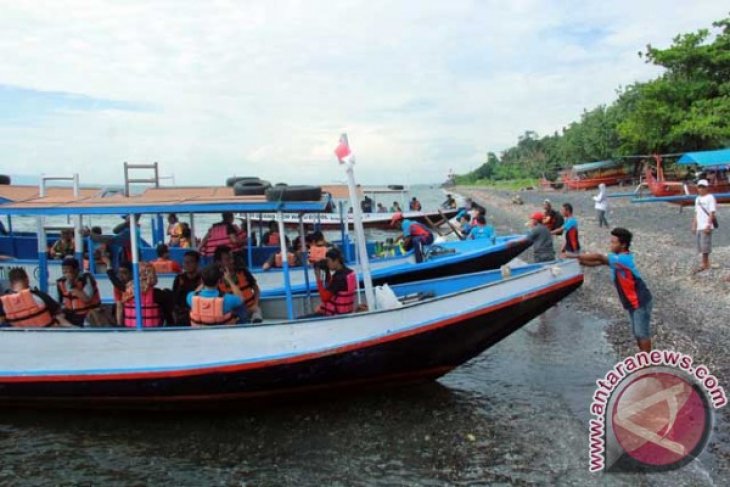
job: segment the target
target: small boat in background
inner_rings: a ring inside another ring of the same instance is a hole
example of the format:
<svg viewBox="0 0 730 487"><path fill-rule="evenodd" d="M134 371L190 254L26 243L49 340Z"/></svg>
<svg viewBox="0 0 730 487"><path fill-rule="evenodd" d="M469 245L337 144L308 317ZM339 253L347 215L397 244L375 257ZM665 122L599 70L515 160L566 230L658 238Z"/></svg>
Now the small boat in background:
<svg viewBox="0 0 730 487"><path fill-rule="evenodd" d="M698 168L710 184L708 189L711 194L723 194L730 193L730 149L696 152L683 154L677 162L677 166L683 166L688 169L694 166ZM648 165L644 168L645 183L653 197L667 197L691 195L697 195L696 183L692 180L668 179L665 170L663 159L661 155L654 155L655 167ZM694 204L693 199L682 199L669 202L683 206L690 206ZM730 198L718 198L718 203L730 203Z"/></svg>
<svg viewBox="0 0 730 487"><path fill-rule="evenodd" d="M594 162L574 165L570 170L563 171L561 178L565 187L574 190L583 190L596 188L602 183L608 186L617 185L622 183L627 180L629 176L620 162L611 160Z"/></svg>

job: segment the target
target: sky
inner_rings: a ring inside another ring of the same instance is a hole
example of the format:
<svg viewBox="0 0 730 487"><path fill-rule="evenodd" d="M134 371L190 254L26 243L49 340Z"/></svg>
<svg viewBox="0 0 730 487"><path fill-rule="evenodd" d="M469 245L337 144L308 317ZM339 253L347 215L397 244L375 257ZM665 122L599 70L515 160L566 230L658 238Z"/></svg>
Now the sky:
<svg viewBox="0 0 730 487"><path fill-rule="evenodd" d="M589 1L515 0L383 1L379 0L301 1L32 1L0 0L0 172L8 174L80 174L82 183L122 184L124 163L160 163L162 175L173 176L177 185L223 184L227 176L258 176L276 183L303 184L341 182L345 177L333 154L340 133L346 132L357 159L356 178L364 184L414 184L442 182L450 169L461 173L482 164L487 152L507 149L528 129L547 135L578 119L582 111L615 100L617 87L656 77L661 72L636 56L648 44L666 48L676 34L695 31L729 15L728 2L711 0L672 1L640 0Z"/></svg>

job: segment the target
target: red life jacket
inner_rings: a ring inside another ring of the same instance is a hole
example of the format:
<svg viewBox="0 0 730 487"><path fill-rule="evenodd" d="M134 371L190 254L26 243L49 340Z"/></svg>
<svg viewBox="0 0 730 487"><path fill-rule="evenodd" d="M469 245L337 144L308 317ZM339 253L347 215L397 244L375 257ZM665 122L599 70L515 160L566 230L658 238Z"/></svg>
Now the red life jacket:
<svg viewBox="0 0 730 487"><path fill-rule="evenodd" d="M161 308L154 300L154 287L150 286L147 291L142 293L141 300L142 327L155 327L162 326L163 322ZM125 327L136 327L136 312L133 283L129 282L123 297L123 322Z"/></svg>
<svg viewBox="0 0 730 487"><path fill-rule="evenodd" d="M29 289L25 289L19 292L5 295L0 297L3 307L6 322L14 327L45 327L53 325L55 321L45 305L37 303Z"/></svg>
<svg viewBox="0 0 730 487"><path fill-rule="evenodd" d="M247 240L247 235L246 231L242 229L237 225L233 224L235 231L235 236L238 243L234 245L229 243L233 252L237 252L242 250L246 244Z"/></svg>
<svg viewBox="0 0 730 487"><path fill-rule="evenodd" d="M201 254L207 256L211 256L215 253L215 249L220 246L231 246L231 241L228 232L228 224L221 222L213 225L209 230L205 245L199 249Z"/></svg>
<svg viewBox="0 0 730 487"><path fill-rule="evenodd" d="M281 238L279 233L277 232L270 232L268 236L268 239L266 243L267 246L280 246L281 242Z"/></svg>
<svg viewBox="0 0 730 487"><path fill-rule="evenodd" d="M329 301L322 303L321 308L322 312L326 315L338 315L352 313L355 307L355 295L357 288L357 281L356 274L352 269L346 276L347 284L347 288L334 294L332 298Z"/></svg>
<svg viewBox="0 0 730 487"><path fill-rule="evenodd" d="M248 309L254 308L257 304L257 300L254 287L248 281L244 272L240 271L235 274L237 287L242 291L243 299ZM220 293L232 293L231 289L228 285L224 278L222 279L218 286Z"/></svg>
<svg viewBox="0 0 730 487"><path fill-rule="evenodd" d="M77 315L84 316L90 311L99 307L101 303L101 299L96 282L91 274L85 273L77 278L75 282L75 288L79 290L83 290L86 284L87 280L90 280L93 290L92 298L86 302L71 294L66 285L66 278L61 278L57 280L57 286L59 294L62 299L62 306L64 311L73 313Z"/></svg>
<svg viewBox="0 0 730 487"><path fill-rule="evenodd" d="M196 326L235 324L237 320L235 316L230 312L224 314L224 293L220 292L218 297L213 298L200 296L200 291L197 291L192 298L192 305L190 313L190 317L191 325Z"/></svg>
<svg viewBox="0 0 730 487"><path fill-rule="evenodd" d="M409 228L409 232L411 236L416 237L426 237L431 236L431 232L421 224L414 222Z"/></svg>

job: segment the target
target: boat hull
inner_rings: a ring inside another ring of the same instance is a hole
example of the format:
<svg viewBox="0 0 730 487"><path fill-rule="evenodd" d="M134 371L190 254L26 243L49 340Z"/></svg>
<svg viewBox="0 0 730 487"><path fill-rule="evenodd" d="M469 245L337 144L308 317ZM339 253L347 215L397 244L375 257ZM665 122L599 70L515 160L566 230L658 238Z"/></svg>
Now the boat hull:
<svg viewBox="0 0 730 487"><path fill-rule="evenodd" d="M378 386L435 379L483 352L570 294L582 284L583 276L574 269L561 279L547 277L544 268L541 287L462 313L450 313L421 326L405 327L398 321L405 315L397 310L375 313L380 327L398 329L393 333L385 333L315 353L280 355L264 360L198 368L180 367L167 370L135 370L117 374L71 373L50 376L20 374L0 376L0 405L30 405L35 407L148 408L205 407L241 402L245 404L284 397L363 386ZM203 329L171 332L188 334L214 332ZM247 328L224 329L228 333L247 333ZM435 302L448 307L451 298L447 297ZM112 341L116 332L92 331L97 334L109 334ZM492 293L471 296L473 302ZM353 317L347 325L356 325L357 315ZM161 339L148 335L150 339L162 343ZM165 335L165 329L151 334ZM77 336L88 331L76 331ZM130 330L127 334L142 334Z"/></svg>
<svg viewBox="0 0 730 487"><path fill-rule="evenodd" d="M607 186L612 186L621 184L627 177L624 173L610 176L582 179L576 179L568 177L563 177L563 183L566 188L573 190L584 190L597 188L600 184L604 184Z"/></svg>
<svg viewBox="0 0 730 487"><path fill-rule="evenodd" d="M689 195L697 195L697 189L695 184L686 183L679 181L668 181L660 180L653 174L651 170L647 169L645 173L645 178L646 184L651 194L656 197L665 197ZM724 183L714 184L708 187L710 194L717 194L730 193L730 182ZM679 201L670 203L682 206L693 206L695 201ZM730 198L718 198L717 203L730 203Z"/></svg>

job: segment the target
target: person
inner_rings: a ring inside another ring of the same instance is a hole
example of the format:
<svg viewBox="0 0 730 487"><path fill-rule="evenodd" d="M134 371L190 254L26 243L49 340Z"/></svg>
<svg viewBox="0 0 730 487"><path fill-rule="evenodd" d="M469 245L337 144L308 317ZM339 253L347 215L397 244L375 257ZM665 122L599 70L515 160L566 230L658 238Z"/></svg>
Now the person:
<svg viewBox="0 0 730 487"><path fill-rule="evenodd" d="M140 289L141 323L142 327L160 327L164 324L173 325L174 321L171 314L171 307L169 301L169 290L161 290L156 287L158 282L157 274L153 265L147 262L139 262L139 269ZM137 326L137 316L134 283L131 279L127 284L122 297L123 315L122 323L125 327L132 328Z"/></svg>
<svg viewBox="0 0 730 487"><path fill-rule="evenodd" d="M131 262L131 233L129 228L130 220L130 215L126 215L123 222L115 226L112 231L114 235L102 235L91 232L89 235L92 241L98 244L105 244L113 254L118 255L121 253L121 262ZM134 217L135 224L139 227L140 214L136 214Z"/></svg>
<svg viewBox="0 0 730 487"><path fill-rule="evenodd" d="M281 251L277 252L273 252L262 265L262 270L267 271L273 268L283 268L283 260ZM289 248L287 252L287 261L289 267L298 267L302 265L301 255L298 249L294 248Z"/></svg>
<svg viewBox="0 0 730 487"><path fill-rule="evenodd" d="M113 291L115 304L114 312L115 322L122 327L124 318L123 307L123 299L128 283L132 281L132 264L129 262L121 262L117 270L113 269L110 256L104 256L104 263L107 275L113 287Z"/></svg>
<svg viewBox="0 0 730 487"><path fill-rule="evenodd" d="M634 336L641 351L650 352L652 347L650 322L653 304L653 297L638 271L634 261L634 255L630 250L633 236L631 232L624 228L616 227L611 232L610 245L610 253L606 255L598 253L590 253L568 256L578 259L582 266L593 266L608 265L611 270L611 276L623 306L628 312Z"/></svg>
<svg viewBox="0 0 730 487"><path fill-rule="evenodd" d="M441 208L444 209L456 209L457 207L457 203L456 201L451 194L447 194L447 199L442 203Z"/></svg>
<svg viewBox="0 0 730 487"><path fill-rule="evenodd" d="M261 245L264 246L274 246L279 247L281 244L281 237L278 226L277 222L273 220L269 222L268 231L263 234ZM287 236L286 241L287 247L289 244L289 240Z"/></svg>
<svg viewBox="0 0 730 487"><path fill-rule="evenodd" d="M390 209L390 212L394 213L398 212L402 212L402 210L398 202L394 200L393 204Z"/></svg>
<svg viewBox="0 0 730 487"><path fill-rule="evenodd" d="M470 214L466 212L462 212L464 213L459 214L457 220L459 224L459 228L462 235L468 236L472 228L471 221L472 219Z"/></svg>
<svg viewBox="0 0 730 487"><path fill-rule="evenodd" d="M545 219L544 223L548 230L552 231L556 229L563 226L564 222L562 215L553 208L550 200L545 198L543 205L543 212ZM559 236L562 232L558 234Z"/></svg>
<svg viewBox="0 0 730 487"><path fill-rule="evenodd" d="M60 238L52 245L50 253L52 258L61 260L68 256L73 257L75 252L74 230L69 229L65 229L61 231Z"/></svg>
<svg viewBox="0 0 730 487"><path fill-rule="evenodd" d="M106 257L111 257L111 253L107 243L102 242L94 246L93 258L94 258L97 273L101 273L105 272L108 268L106 265L107 260ZM102 234L102 228L98 226L93 226L90 231L90 235L101 236Z"/></svg>
<svg viewBox="0 0 730 487"><path fill-rule="evenodd" d="M212 264L203 269L201 274L202 288L188 293L186 300L190 311L190 325L195 326L222 325L241 323L234 311L243 307L243 300L241 291L237 286L234 276L218 264ZM219 285L223 279L232 292L224 292L220 290Z"/></svg>
<svg viewBox="0 0 730 487"><path fill-rule="evenodd" d="M60 325L65 326L71 326L65 318L61 306L47 294L36 289L30 290L28 275L23 268L17 267L9 269L8 276L10 290L0 297L0 326L27 327L47 327Z"/></svg>
<svg viewBox="0 0 730 487"><path fill-rule="evenodd" d="M181 222L180 225L181 231L180 229L179 245L177 245L181 248L186 248L188 249L193 247L193 241L191 228L187 222Z"/></svg>
<svg viewBox="0 0 730 487"><path fill-rule="evenodd" d="M486 225L486 219L484 215L479 215L477 218L477 225L471 228L467 238L472 240L481 239L494 239L494 228L490 225Z"/></svg>
<svg viewBox="0 0 730 487"><path fill-rule="evenodd" d="M234 253L241 252L246 242L246 233L234 224L234 216L232 212L223 212L221 221L212 225L207 232L200 245L199 252L204 256L212 256L218 247L222 245L230 247Z"/></svg>
<svg viewBox="0 0 730 487"><path fill-rule="evenodd" d="M259 324L262 320L262 313L259 303L261 292L256 280L249 270L243 266L237 267L230 248L225 246L221 246L216 251L213 262L221 267L224 276L219 285L219 290L224 293L234 293L229 281L232 280L235 284L243 301L243 305L235 309L235 312L239 318L239 322L244 323L250 318L251 322Z"/></svg>
<svg viewBox="0 0 730 487"><path fill-rule="evenodd" d="M605 183L599 183L599 191L598 195L592 197L595 202L594 206L597 212L597 217L599 225L599 228L604 227L609 228L609 224L606 218L606 213L608 209L608 199L606 193L606 187Z"/></svg>
<svg viewBox="0 0 730 487"><path fill-rule="evenodd" d="M187 251L183 257L183 271L176 276L172 286L174 310L173 308L175 324L185 326L190 326L190 309L187 303L187 297L189 293L198 289L202 283L201 273L199 269L200 255L197 251Z"/></svg>
<svg viewBox="0 0 730 487"><path fill-rule="evenodd" d="M87 272L81 272L79 262L75 257L66 257L62 263L62 272L63 276L56 281L58 300L62 305L66 320L77 326L83 326L87 315L93 310L98 309L101 303L100 295L94 277Z"/></svg>
<svg viewBox="0 0 730 487"><path fill-rule="evenodd" d="M370 197L366 195L361 203L361 211L364 213L372 213L373 209L373 201Z"/></svg>
<svg viewBox="0 0 730 487"><path fill-rule="evenodd" d="M434 240L434 234L427 228L421 224L404 218L402 213L396 213L391 220L391 226L401 225L402 234L396 238L396 241L403 240L406 250L414 249L415 257L417 263L423 262L423 246L432 244Z"/></svg>
<svg viewBox="0 0 730 487"><path fill-rule="evenodd" d="M317 288L321 299L321 303L314 314L321 316L329 316L347 314L355 312L355 295L357 291L357 275L353 270L345 266L343 256L339 249L332 248L326 252L326 268L317 268L316 276Z"/></svg>
<svg viewBox="0 0 730 487"><path fill-rule="evenodd" d="M415 196L410 200L409 205L409 210L412 211L420 211L422 210L422 206Z"/></svg>
<svg viewBox="0 0 730 487"><path fill-rule="evenodd" d="M176 247L180 246L180 239L182 235L182 225L175 213L170 213L167 218L168 225L167 228L166 233L169 239L168 243L170 247Z"/></svg>
<svg viewBox="0 0 730 487"><path fill-rule="evenodd" d="M151 262L151 264L155 269L156 273L180 273L182 270L178 263L170 258L170 252L169 247L165 244L159 244L156 249L156 251L158 258Z"/></svg>
<svg viewBox="0 0 730 487"><path fill-rule="evenodd" d="M701 266L694 272L700 272L710 268L710 263L709 258L712 251L712 234L715 227L717 206L715 196L709 193L709 184L707 180L701 179L697 184L698 197L695 200L695 212L691 228L696 237L697 249L701 256Z"/></svg>
<svg viewBox="0 0 730 487"><path fill-rule="evenodd" d="M377 203L377 212L380 213L387 213L387 208L381 203Z"/></svg>
<svg viewBox="0 0 730 487"><path fill-rule="evenodd" d="M530 217L528 225L531 229L526 238L532 243L533 249L533 258L535 263L555 261L555 253L552 235L550 231L544 223L545 219L545 215L540 212L534 212Z"/></svg>
<svg viewBox="0 0 730 487"><path fill-rule="evenodd" d="M562 226L555 228L551 233L555 235L565 234L564 242L561 248L561 254L572 253L576 253L580 252L580 248L577 219L573 215L573 206L569 203L564 203L562 209L562 214L564 218L564 222Z"/></svg>
<svg viewBox="0 0 730 487"><path fill-rule="evenodd" d="M319 230L312 233L307 246L308 250L308 259L310 263L316 263L325 260L327 251L333 247L333 245L327 241L323 233ZM293 248L298 249L296 245Z"/></svg>

